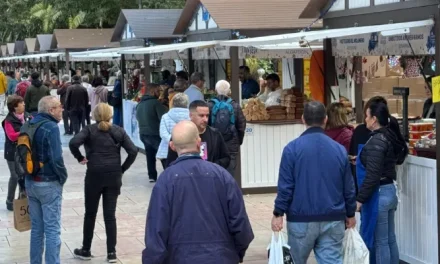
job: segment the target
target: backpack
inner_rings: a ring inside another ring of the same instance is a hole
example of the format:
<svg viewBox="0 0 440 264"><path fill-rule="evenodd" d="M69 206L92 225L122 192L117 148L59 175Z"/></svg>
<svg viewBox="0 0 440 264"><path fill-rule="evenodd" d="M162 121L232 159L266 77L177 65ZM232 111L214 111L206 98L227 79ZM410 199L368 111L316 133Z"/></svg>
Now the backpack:
<svg viewBox="0 0 440 264"><path fill-rule="evenodd" d="M211 101L215 103L214 104L211 117L211 127L215 128L221 132L225 141L226 142L232 139L236 133L235 124L235 119L234 110L232 104L232 99L230 98L226 101L220 101L216 98Z"/></svg>
<svg viewBox="0 0 440 264"><path fill-rule="evenodd" d="M24 179L26 175L36 176L39 171L43 166L43 162L38 161L38 155L34 145L33 147L34 136L39 127L45 123L49 122L48 120L44 120L33 124L26 122L22 127L18 138L15 156L15 169L19 179Z"/></svg>

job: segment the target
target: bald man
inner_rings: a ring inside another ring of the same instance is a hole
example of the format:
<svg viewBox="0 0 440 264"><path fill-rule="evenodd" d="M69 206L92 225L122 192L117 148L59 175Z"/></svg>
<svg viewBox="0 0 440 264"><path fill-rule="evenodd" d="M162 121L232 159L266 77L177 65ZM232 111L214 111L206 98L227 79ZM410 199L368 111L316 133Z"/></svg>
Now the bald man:
<svg viewBox="0 0 440 264"><path fill-rule="evenodd" d="M197 126L190 121L182 121L175 126L172 132L171 148L177 152L179 156L175 162L162 173L153 189L148 210L145 240L146 248L143 252L142 260L144 264L182 264L205 263L242 263L246 251L254 236L246 211L241 191L236 182L226 170L218 165L203 160L200 155L201 140Z"/></svg>

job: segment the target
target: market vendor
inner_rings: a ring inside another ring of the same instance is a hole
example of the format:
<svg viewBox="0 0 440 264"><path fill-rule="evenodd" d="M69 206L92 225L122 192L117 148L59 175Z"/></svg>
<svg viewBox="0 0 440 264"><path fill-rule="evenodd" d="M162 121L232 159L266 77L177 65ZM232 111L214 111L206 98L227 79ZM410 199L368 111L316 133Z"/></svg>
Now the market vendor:
<svg viewBox="0 0 440 264"><path fill-rule="evenodd" d="M432 79L433 78L429 77L426 79L425 88L427 98L424 104L423 109L422 117L425 118L430 118L435 119L435 105L433 104L432 97L431 86L432 88Z"/></svg>
<svg viewBox="0 0 440 264"><path fill-rule="evenodd" d="M281 104L281 97L282 89L280 86L280 79L278 75L274 73L270 74L266 77L266 83L267 87L265 93L258 98L263 102L264 102L266 107L272 106L276 106Z"/></svg>
<svg viewBox="0 0 440 264"><path fill-rule="evenodd" d="M239 78L242 84L242 99L248 99L254 97L258 94L260 90L258 82L251 77L250 70L248 66L240 66L239 69Z"/></svg>

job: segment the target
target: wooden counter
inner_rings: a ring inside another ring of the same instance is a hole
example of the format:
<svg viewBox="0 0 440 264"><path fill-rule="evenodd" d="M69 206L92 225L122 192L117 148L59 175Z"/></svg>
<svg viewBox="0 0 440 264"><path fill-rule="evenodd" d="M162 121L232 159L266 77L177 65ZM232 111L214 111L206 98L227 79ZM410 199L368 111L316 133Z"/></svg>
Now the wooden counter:
<svg viewBox="0 0 440 264"><path fill-rule="evenodd" d="M298 124L298 121L290 123L285 122L281 122L277 120L277 122L267 121L260 123L248 122L243 144L241 147L241 180L242 188L260 188L273 187L277 185L279 168L282 152L285 146L290 142L298 137L304 132L305 128L304 124Z"/></svg>

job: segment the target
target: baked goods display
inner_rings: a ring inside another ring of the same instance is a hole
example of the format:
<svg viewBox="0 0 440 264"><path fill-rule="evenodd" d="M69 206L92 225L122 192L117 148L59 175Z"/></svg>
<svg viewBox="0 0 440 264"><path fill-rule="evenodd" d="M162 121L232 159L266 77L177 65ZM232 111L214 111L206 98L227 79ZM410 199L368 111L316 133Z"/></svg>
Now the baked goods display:
<svg viewBox="0 0 440 264"><path fill-rule="evenodd" d="M270 117L267 111L266 112L265 104L263 103L259 100L255 98L253 98L248 100L247 104L244 105L243 114L244 114L247 121L252 121L269 120Z"/></svg>
<svg viewBox="0 0 440 264"><path fill-rule="evenodd" d="M299 90L293 89L284 89L281 95L281 107L285 107L286 115L286 119L289 120L294 120L301 119L304 109L304 100L305 100L304 96Z"/></svg>

